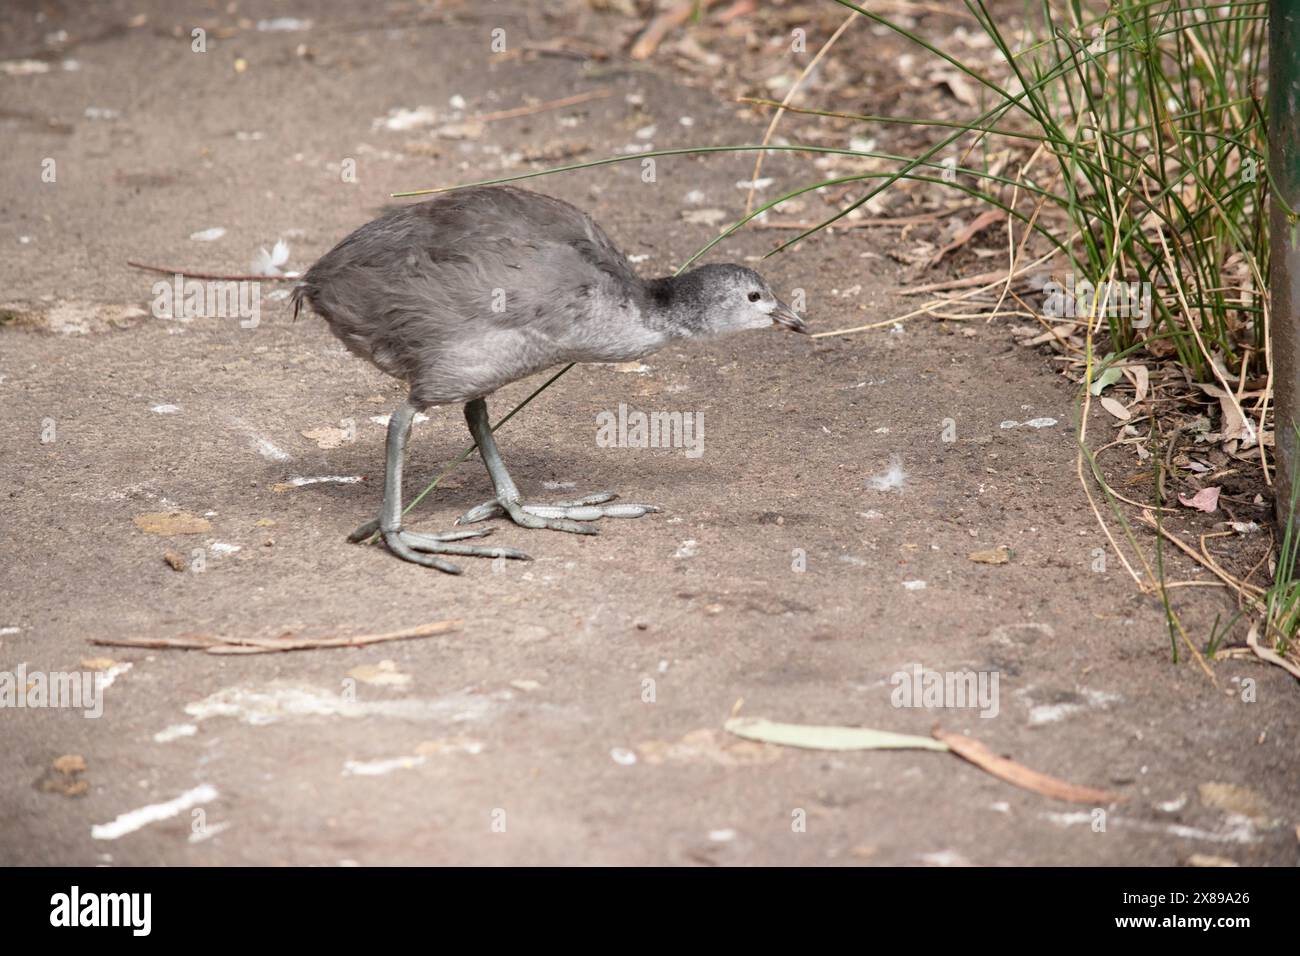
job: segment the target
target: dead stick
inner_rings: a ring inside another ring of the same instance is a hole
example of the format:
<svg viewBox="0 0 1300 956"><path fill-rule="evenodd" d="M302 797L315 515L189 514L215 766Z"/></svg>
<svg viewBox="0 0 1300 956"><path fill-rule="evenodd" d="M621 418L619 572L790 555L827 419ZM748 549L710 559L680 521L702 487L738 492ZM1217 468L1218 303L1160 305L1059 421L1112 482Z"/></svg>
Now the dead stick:
<svg viewBox="0 0 1300 956"><path fill-rule="evenodd" d="M128 259L126 264L131 267L147 271L173 276L178 275L200 280L219 281L278 281L297 282L300 276L239 275L227 275L195 272L146 264Z"/></svg>
<svg viewBox="0 0 1300 956"><path fill-rule="evenodd" d="M261 638L182 637L178 638L130 638L122 639L92 638L91 642L95 645L160 649L198 649L214 654L237 654L266 653L336 647L356 647L383 642L426 637L458 629L464 622L459 619L453 619L418 626L394 632L358 636L292 640Z"/></svg>
<svg viewBox="0 0 1300 956"><path fill-rule="evenodd" d="M827 227L828 231L851 229L878 226L905 226L931 223L960 211L955 210L901 217L878 217L856 220L845 223L837 223ZM759 229L804 230L820 226L820 222L804 221L781 221L773 222L757 221L751 224Z"/></svg>
<svg viewBox="0 0 1300 956"><path fill-rule="evenodd" d="M953 753L1004 781L1039 794L1063 801L1099 805L1124 801L1124 796L1112 792L1076 785L1033 770L1007 758L997 755L979 740L954 733L943 732L936 724L932 732L934 738L948 745Z"/></svg>
<svg viewBox="0 0 1300 956"><path fill-rule="evenodd" d="M674 30L686 23L698 9L701 14L712 4L714 0L683 0L670 9L652 19L632 45L629 54L633 60L644 60L653 55L662 41Z"/></svg>
<svg viewBox="0 0 1300 956"><path fill-rule="evenodd" d="M550 110L557 109L607 97L614 92L610 89L600 89L538 104L478 115L470 118L472 121L487 122L530 115Z"/></svg>

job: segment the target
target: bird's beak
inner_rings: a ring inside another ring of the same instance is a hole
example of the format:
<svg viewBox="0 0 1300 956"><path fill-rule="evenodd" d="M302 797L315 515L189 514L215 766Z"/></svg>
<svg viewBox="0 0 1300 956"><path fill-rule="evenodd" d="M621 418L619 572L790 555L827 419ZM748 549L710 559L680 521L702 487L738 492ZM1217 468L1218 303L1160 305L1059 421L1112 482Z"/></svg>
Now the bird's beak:
<svg viewBox="0 0 1300 956"><path fill-rule="evenodd" d="M774 322L785 327L790 330L799 333L808 334L805 322L787 305L778 299L776 307L771 314Z"/></svg>

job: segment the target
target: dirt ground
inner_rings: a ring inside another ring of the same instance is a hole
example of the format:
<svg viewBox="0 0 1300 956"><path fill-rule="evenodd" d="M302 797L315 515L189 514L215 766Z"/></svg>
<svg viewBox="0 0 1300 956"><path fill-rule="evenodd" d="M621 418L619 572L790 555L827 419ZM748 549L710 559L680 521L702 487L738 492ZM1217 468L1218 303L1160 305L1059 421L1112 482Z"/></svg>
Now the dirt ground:
<svg viewBox="0 0 1300 956"><path fill-rule="evenodd" d="M1104 540L1075 476L1074 393L1041 353L1017 346L997 322L962 332L927 319L863 335L816 340L772 331L663 351L639 365L578 367L499 432L504 456L526 494L543 501L607 487L664 510L636 521L605 521L596 538L523 530L499 522L492 542L527 549L534 563L465 560L462 577L441 575L344 539L379 507L385 416L402 389L344 351L315 317L293 322L267 281L255 329L228 318L164 319L151 314L155 277L125 262L244 274L258 249L284 237L299 271L387 201L387 193L556 164L576 141L592 159L629 148L756 142L763 127L662 65L492 53L492 29L504 28L507 46L573 35L569 7L386 5L126 1L93 5L17 2L1 13L0 61L45 64L0 76L0 297L10 318L0 332L0 671L81 672L90 658L116 661L98 720L71 709L7 708L0 714L0 862L11 864L1121 864L1296 864L1298 687L1283 671L1240 658L1215 664L1216 685L1184 657L1174 665L1160 602L1138 594L1114 558L1097 571ZM742 211L747 157L662 159L649 183L637 161L531 183L591 211L645 274L667 274L717 231L698 210ZM928 734L936 721L1042 772L1124 795L1105 815L1014 788L947 754L917 751L830 753L745 744L721 729L737 707L741 715ZM811 324L823 330L903 313L894 229L819 237L761 265L777 290L805 289ZM359 648L242 656L93 646L92 638L353 636L448 620L464 622L444 635ZM704 452L600 446L596 416L620 407L703 415ZM999 675L999 710L893 707L892 676L912 668ZM467 445L460 409L442 408L416 427L406 474L411 495ZM415 528L443 530L491 490L473 457L410 516ZM600 90L611 95L457 134L459 118ZM1198 642L1229 605L1215 588L1172 592ZM136 518L175 510L206 519L208 529L181 536L145 532ZM750 230L721 244L711 261L745 261L772 248L774 233ZM122 833L92 828L169 801L174 815ZM489 403L497 418L541 382L518 382ZM807 180L797 161L771 159L776 188ZM259 19L309 16L308 30L257 30ZM873 486L894 458L907 475L897 489ZM1008 564L974 563L969 553L1009 545ZM421 105L434 107L434 125L396 126ZM191 51L192 25L207 24L207 53ZM583 17L584 36L600 35L602 18Z"/></svg>

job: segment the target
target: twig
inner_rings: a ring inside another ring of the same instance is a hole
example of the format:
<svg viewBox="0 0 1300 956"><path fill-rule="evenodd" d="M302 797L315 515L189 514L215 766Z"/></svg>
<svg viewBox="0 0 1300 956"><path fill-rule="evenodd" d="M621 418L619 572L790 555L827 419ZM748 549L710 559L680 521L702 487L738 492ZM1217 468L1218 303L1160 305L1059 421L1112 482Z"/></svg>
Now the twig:
<svg viewBox="0 0 1300 956"><path fill-rule="evenodd" d="M945 732L937 724L932 731L932 737L948 745L953 753L1005 782L1041 795L1068 802L1091 804L1095 806L1124 801L1124 797L1117 793L1076 785L1041 773L995 753L979 740L958 734Z"/></svg>
<svg viewBox="0 0 1300 956"><path fill-rule="evenodd" d="M1008 217L1000 208L983 212L972 222L960 230L949 243L936 252L934 256L927 262L927 268L932 268L950 253L959 249L968 243L980 232L986 228L999 222ZM1014 262L1007 272L1009 285L1011 275L1014 271Z"/></svg>
<svg viewBox="0 0 1300 956"><path fill-rule="evenodd" d="M630 49L629 54L633 60L644 60L652 56L669 33L686 23L697 10L702 14L715 0L683 0L652 19L636 39Z"/></svg>
<svg viewBox="0 0 1300 956"><path fill-rule="evenodd" d="M229 275L206 273L202 273L145 264L136 261L128 260L126 264L131 267L146 271L174 276L179 275L195 279L213 281L280 281L297 282L302 276L242 275Z"/></svg>
<svg viewBox="0 0 1300 956"><path fill-rule="evenodd" d="M907 226L932 223L962 211L960 207L939 212L898 217L876 217L853 220L827 227L828 232L869 227ZM805 230L814 227L820 223L809 221L783 221L771 222L756 220L751 225L759 229L792 230Z"/></svg>
<svg viewBox="0 0 1300 956"><path fill-rule="evenodd" d="M358 636L309 639L249 638L224 638L201 636L170 638L137 638L117 639L95 638L90 641L95 645L161 649L203 650L210 654L224 655L269 653L289 651L344 647L356 647L383 642L427 637L458 629L463 623L459 618L427 624L393 632Z"/></svg>
<svg viewBox="0 0 1300 956"><path fill-rule="evenodd" d="M551 110L564 108L597 99L605 98L613 94L613 89L604 88L551 101L489 113L480 114L469 118L472 122L489 122L531 115Z"/></svg>

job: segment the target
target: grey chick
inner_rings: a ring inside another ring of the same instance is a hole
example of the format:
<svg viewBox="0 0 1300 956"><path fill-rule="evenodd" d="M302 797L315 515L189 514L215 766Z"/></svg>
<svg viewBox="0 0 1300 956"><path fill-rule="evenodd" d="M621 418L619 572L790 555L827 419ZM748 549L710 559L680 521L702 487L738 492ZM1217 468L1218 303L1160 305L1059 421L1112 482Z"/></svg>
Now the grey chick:
<svg viewBox="0 0 1300 956"><path fill-rule="evenodd" d="M394 208L350 234L310 268L293 293L295 319L304 302L326 321L347 348L408 385L410 395L389 419L381 515L349 536L355 543L380 532L388 548L400 558L450 573L461 569L438 554L529 559L522 551L459 543L489 532L469 529L435 536L401 529L403 454L415 414L429 406L463 404L467 423L492 481L496 498L464 514L458 525L503 515L522 527L595 534L591 522L604 517L639 517L658 508L612 501L617 495L606 492L552 505L524 504L501 458L489 422L485 399L498 388L559 364L571 362L621 362L642 358L674 341L778 325L804 333L804 323L753 270L735 264L706 265L675 277L642 280L598 225L578 208L554 198L514 187L474 187L442 194L426 202Z"/></svg>

